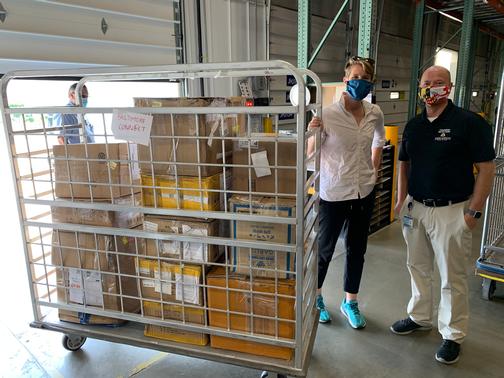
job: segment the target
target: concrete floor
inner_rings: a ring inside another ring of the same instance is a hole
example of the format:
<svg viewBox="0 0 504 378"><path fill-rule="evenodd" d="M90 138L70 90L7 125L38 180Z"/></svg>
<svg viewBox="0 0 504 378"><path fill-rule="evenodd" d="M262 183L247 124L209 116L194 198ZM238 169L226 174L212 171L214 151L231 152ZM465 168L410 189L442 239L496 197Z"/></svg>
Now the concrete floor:
<svg viewBox="0 0 504 378"><path fill-rule="evenodd" d="M471 310L470 333L462 348L461 360L453 366L440 365L433 358L441 339L435 328L432 332L403 336L393 335L388 328L392 322L405 316L405 307L409 297L409 279L405 264L405 247L398 222L370 237L367 257L360 298L360 308L366 316L368 325L364 330L356 331L349 326L338 310L342 295L341 283L343 256L339 253L331 265L324 290L327 305L333 316L333 322L319 327L308 375L309 378L347 377L504 377L504 363L500 360L504 355L504 285L498 285L496 299L490 303L480 299L481 280L472 274L469 281ZM178 377L259 377L259 371L95 340L88 340L81 351L70 353L61 347L61 334L28 328L31 314L23 273L12 275L9 284L20 289L3 291L2 302L15 304L2 311L0 321L0 338L1 342L0 377ZM473 260L477 259L481 230L476 230L473 245ZM21 273L24 266L16 258L16 271ZM14 280L20 281L18 286L12 285Z"/></svg>

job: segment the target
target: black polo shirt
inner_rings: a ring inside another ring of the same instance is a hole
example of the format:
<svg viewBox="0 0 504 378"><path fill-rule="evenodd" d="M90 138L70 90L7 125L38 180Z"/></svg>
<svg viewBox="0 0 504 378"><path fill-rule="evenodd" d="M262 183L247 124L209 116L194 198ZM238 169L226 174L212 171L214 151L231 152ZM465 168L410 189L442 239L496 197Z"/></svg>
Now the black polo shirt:
<svg viewBox="0 0 504 378"><path fill-rule="evenodd" d="M400 161L409 161L410 165L408 181L408 193L415 198L422 199L460 200L468 197L472 194L474 185L473 163L492 161L495 157L491 127L481 116L458 107L450 101L440 116L431 123L427 118L425 110L407 123L403 134L399 157Z"/></svg>

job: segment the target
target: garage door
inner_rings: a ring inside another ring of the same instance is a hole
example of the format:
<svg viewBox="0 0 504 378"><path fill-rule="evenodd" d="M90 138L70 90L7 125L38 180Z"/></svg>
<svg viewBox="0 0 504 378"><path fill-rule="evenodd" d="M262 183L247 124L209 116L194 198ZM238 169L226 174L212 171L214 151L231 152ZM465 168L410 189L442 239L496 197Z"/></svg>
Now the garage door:
<svg viewBox="0 0 504 378"><path fill-rule="evenodd" d="M96 65L141 65L174 64L182 60L179 1L154 0L0 0L4 19L0 24L0 74L13 69L27 69L69 67Z"/></svg>

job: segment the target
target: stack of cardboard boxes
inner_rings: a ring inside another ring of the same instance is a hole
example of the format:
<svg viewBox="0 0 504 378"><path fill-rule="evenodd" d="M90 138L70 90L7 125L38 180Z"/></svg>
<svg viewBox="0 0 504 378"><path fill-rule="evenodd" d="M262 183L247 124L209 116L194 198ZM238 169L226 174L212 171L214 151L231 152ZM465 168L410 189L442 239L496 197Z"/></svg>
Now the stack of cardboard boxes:
<svg viewBox="0 0 504 378"><path fill-rule="evenodd" d="M228 270L223 265L224 247L207 243L206 237L220 237L274 243L292 244L296 241L295 225L234 220L226 222L210 219L164 216L131 212L119 213L56 207L52 209L54 221L112 227L143 227L144 231L200 237L202 241L175 241L162 238L147 238L142 242L103 235L55 231L53 235L53 263L58 266L59 300L65 303L83 303L101 308L135 312L141 308L144 316L185 324L204 325L228 330L290 339L294 338L295 300L295 254L290 252L238 247L227 248ZM208 211L226 210L236 213L268 216L295 217L296 167L297 145L290 137L275 141L250 140L246 115L205 114L205 108L216 106L242 106L242 98L222 99L218 98L169 99L137 98L134 104L139 107L195 107L193 114L154 114L150 146L138 146L138 155L132 158L126 144L107 145L76 145L54 146L57 197L131 204L132 209L139 204L140 196L132 185L141 180L141 199L145 207ZM212 335L210 341L213 347L285 359L292 358L292 349ZM183 331L179 328L146 324L145 336L205 346L210 338L204 332ZM79 315L61 311L60 316L80 320ZM226 198L220 190L225 188L236 193ZM139 168L119 162L138 160ZM140 278L121 277L118 281L117 272ZM98 317L92 317L91 322L99 323ZM233 140L222 138L229 136L238 137ZM112 323L109 318L101 323ZM109 251L123 252L117 255Z"/></svg>
<svg viewBox="0 0 504 378"><path fill-rule="evenodd" d="M242 98L178 98L170 99L148 98L136 98L135 105L141 107L195 107L194 114L154 114L151 132L151 145L139 147L139 156L142 179L142 195L145 206L150 207L208 211L220 211L223 207L225 199L221 190L230 186L231 170L222 168L223 163L229 164L232 156L232 144L230 140L221 138L231 136L243 118L236 115L206 114L205 108L219 106L238 106L242 104ZM142 294L143 300L143 312L145 316L198 325L208 325L203 292L205 274L222 254L224 248L204 243L146 239L146 256L138 260ZM144 230L200 237L216 236L229 237L224 226L218 220L151 215L145 214ZM144 335L168 340L200 345L208 344L208 335L196 332L187 332L168 327L146 325Z"/></svg>
<svg viewBox="0 0 504 378"><path fill-rule="evenodd" d="M288 252L250 248L234 247L229 250L230 273L221 268L216 268L209 273L208 278L209 325L225 329L229 326L231 330L291 339L294 337L294 326L295 282L292 278L295 271L295 254ZM267 216L296 217L296 204L294 198L285 196L296 192L296 144L287 139L283 143L280 138L277 143L266 141L243 139L234 141L233 157L232 184L233 191L242 191L243 195L235 194L229 201L230 212ZM246 239L272 243L291 244L295 242L295 225L237 220L231 220L231 238L236 239ZM291 360L293 351L289 348L211 335L211 347ZM251 167L241 167L237 165L246 165Z"/></svg>
<svg viewBox="0 0 504 378"><path fill-rule="evenodd" d="M62 207L56 202L51 208L53 222L109 227L136 228L142 224L142 214L134 209L141 204L138 170L128 163L136 152L130 151L125 143L116 144L90 144L58 145L53 147L55 174L55 192L57 197L62 200L77 202L112 203L131 207L131 210L117 212L84 208ZM135 276L135 254L143 248L142 241L134 238L91 233L63 231L55 229L52 236L52 264L56 266L57 294L59 303L83 305L108 310L135 313L139 311L138 288ZM117 324L122 320L60 309L59 314L61 320L85 324ZM133 149L137 146L129 145Z"/></svg>

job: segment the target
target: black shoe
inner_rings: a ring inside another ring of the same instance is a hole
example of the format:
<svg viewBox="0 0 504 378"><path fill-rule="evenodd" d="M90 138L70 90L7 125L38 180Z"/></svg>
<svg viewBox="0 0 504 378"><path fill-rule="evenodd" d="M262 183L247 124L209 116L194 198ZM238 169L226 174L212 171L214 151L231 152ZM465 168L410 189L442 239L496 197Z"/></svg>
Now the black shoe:
<svg viewBox="0 0 504 378"><path fill-rule="evenodd" d="M423 326L416 323L408 317L408 318L400 320L394 323L390 328L391 331L396 334L401 335L406 335L411 333L415 331L427 331L432 329L432 327L430 326Z"/></svg>
<svg viewBox="0 0 504 378"><path fill-rule="evenodd" d="M443 340L443 341L434 358L439 362L446 364L453 364L457 362L459 358L460 344L457 343L451 340Z"/></svg>

